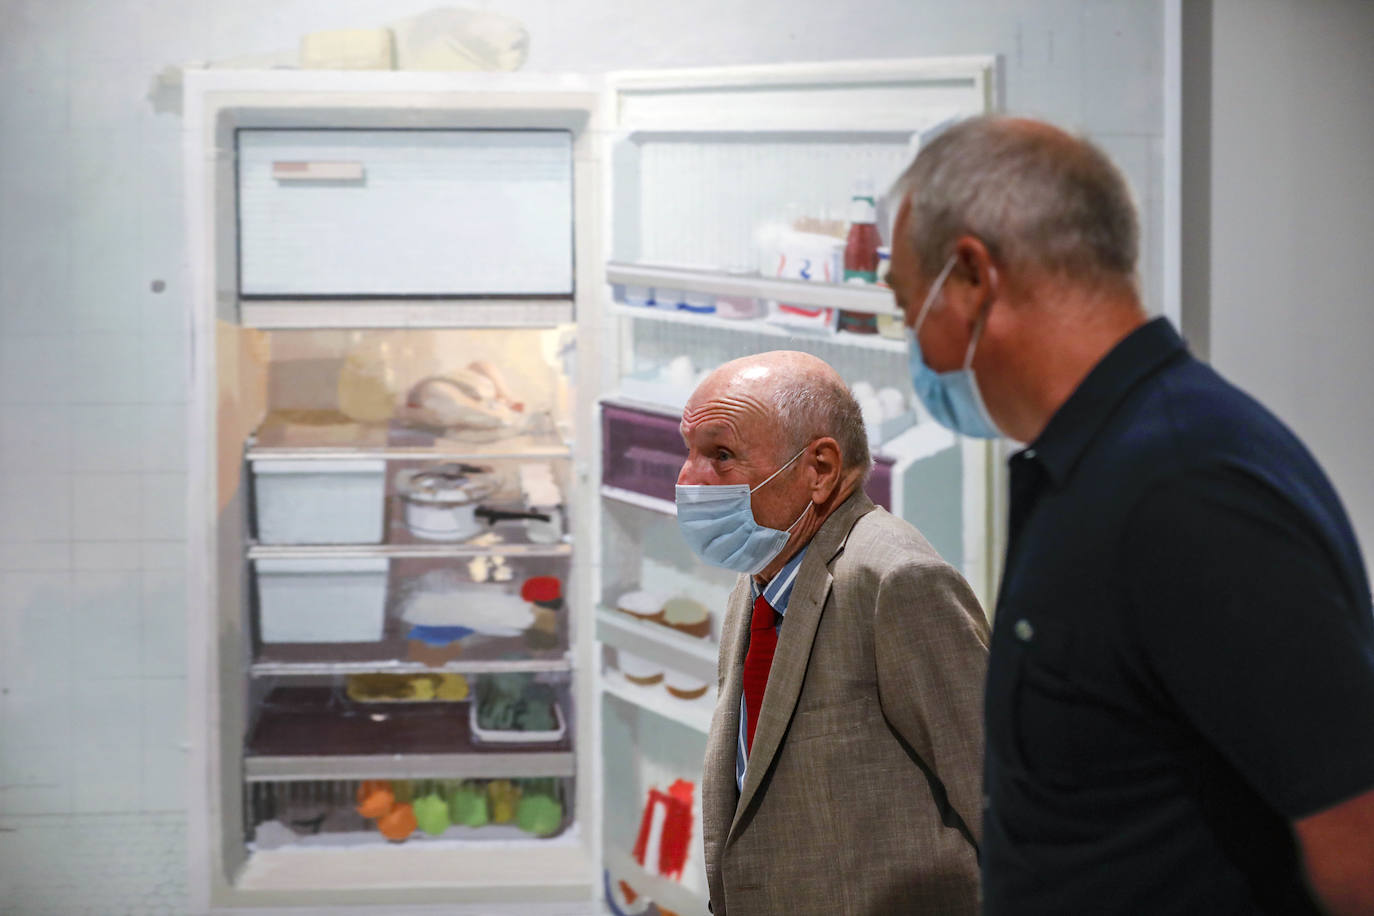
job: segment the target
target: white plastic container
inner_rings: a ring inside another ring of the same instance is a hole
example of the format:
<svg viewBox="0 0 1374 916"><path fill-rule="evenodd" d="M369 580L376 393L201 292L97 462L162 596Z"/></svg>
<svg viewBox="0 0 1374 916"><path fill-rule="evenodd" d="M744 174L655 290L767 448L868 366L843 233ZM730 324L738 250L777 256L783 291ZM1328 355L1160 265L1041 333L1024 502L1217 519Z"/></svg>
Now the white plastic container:
<svg viewBox="0 0 1374 916"><path fill-rule="evenodd" d="M714 294L694 291L684 291L679 306L679 310L702 314L710 314L715 312L717 307L717 298Z"/></svg>
<svg viewBox="0 0 1374 916"><path fill-rule="evenodd" d="M679 289L655 287L653 301L655 307L664 309L675 310L679 308L683 302L686 294L684 290Z"/></svg>
<svg viewBox="0 0 1374 916"><path fill-rule="evenodd" d="M302 559L266 558L254 560L259 603L259 631L264 643L379 642L383 636L389 560L385 558L330 558Z"/></svg>
<svg viewBox="0 0 1374 916"><path fill-rule="evenodd" d="M623 295L625 304L638 307L650 307L654 306L655 292L653 287L637 285L625 285Z"/></svg>
<svg viewBox="0 0 1374 916"><path fill-rule="evenodd" d="M262 544L375 544L383 541L386 478L384 461L379 459L347 459L343 460L258 460L252 462L257 522L257 541Z"/></svg>

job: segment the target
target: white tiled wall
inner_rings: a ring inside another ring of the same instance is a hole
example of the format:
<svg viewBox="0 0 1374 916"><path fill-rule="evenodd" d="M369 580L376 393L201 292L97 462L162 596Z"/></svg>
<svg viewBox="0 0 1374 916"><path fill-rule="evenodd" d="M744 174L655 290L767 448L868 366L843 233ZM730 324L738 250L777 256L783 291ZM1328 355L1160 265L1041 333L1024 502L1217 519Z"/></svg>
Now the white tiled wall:
<svg viewBox="0 0 1374 916"><path fill-rule="evenodd" d="M187 908L184 876L185 644L185 253L181 215L179 119L154 113L144 98L152 74L169 64L292 48L306 30L374 25L440 4L432 0L0 0L0 911L6 913L183 913ZM521 18L532 33L529 69L595 72L610 69L995 52L1004 55L1008 106L1089 131L1118 155L1148 212L1147 291L1157 286L1163 18L1159 0L969 0L955 8L945 0L704 0L690 5L619 0L483 0L479 5Z"/></svg>

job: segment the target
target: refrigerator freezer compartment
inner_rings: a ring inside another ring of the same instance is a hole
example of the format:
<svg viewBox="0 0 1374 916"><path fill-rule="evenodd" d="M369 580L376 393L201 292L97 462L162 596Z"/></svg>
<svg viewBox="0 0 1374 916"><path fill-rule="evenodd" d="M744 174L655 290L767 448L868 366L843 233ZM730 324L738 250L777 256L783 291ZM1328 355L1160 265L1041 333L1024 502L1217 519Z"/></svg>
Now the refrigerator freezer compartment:
<svg viewBox="0 0 1374 916"><path fill-rule="evenodd" d="M572 133L566 130L247 129L237 132L239 283L243 296L311 297L392 297L573 294ZM352 164L357 178L309 182L282 179L281 167L320 161Z"/></svg>
<svg viewBox="0 0 1374 916"><path fill-rule="evenodd" d="M363 643L380 641L383 636L389 561L379 558L263 559L254 562L258 593L259 637L263 643Z"/></svg>
<svg viewBox="0 0 1374 916"><path fill-rule="evenodd" d="M377 459L322 461L303 460L265 460L252 462L253 481L258 541L263 544L285 545L346 544L377 544L384 538L384 496L387 487L385 462Z"/></svg>

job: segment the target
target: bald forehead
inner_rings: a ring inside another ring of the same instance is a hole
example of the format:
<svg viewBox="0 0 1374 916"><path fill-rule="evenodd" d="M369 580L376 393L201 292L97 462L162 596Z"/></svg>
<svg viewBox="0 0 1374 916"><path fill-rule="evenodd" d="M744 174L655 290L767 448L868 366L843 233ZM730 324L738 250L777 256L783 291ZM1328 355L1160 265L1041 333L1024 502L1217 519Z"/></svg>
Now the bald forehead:
<svg viewBox="0 0 1374 916"><path fill-rule="evenodd" d="M838 380L838 376L830 365L822 360L805 352L779 350L741 358L726 363L709 375L702 387L713 380L731 390L742 392L747 391L768 395L780 387L827 378Z"/></svg>
<svg viewBox="0 0 1374 916"><path fill-rule="evenodd" d="M829 365L814 356L796 351L774 351L728 362L708 375L690 398L683 413L682 428L685 435L696 429L725 428L744 441L771 440L776 438L778 419L774 404L774 395L781 387L797 385L801 381L823 377L838 377Z"/></svg>

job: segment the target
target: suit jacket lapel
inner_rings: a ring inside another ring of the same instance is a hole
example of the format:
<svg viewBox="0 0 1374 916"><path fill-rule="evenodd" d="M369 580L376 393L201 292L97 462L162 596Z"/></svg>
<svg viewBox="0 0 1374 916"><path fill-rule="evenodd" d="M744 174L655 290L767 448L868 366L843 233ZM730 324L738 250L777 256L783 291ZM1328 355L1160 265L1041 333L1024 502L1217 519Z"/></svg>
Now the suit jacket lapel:
<svg viewBox="0 0 1374 916"><path fill-rule="evenodd" d="M781 744L799 697L817 628L832 584L828 566L841 549L855 522L875 506L860 489L848 498L825 522L809 544L794 586L776 648L749 758L743 787L727 841L734 836L743 813L748 809ZM735 686L734 697L736 731L738 726L739 685ZM742 673L743 657L741 652L738 669Z"/></svg>
<svg viewBox="0 0 1374 916"><path fill-rule="evenodd" d="M708 740L705 769L712 777L703 782L702 810L705 829L705 853L714 897L723 893L723 887L717 888L719 856L737 808L736 763L742 674L751 617L751 592L748 576L742 576L728 600L721 635L721 668L722 680Z"/></svg>

